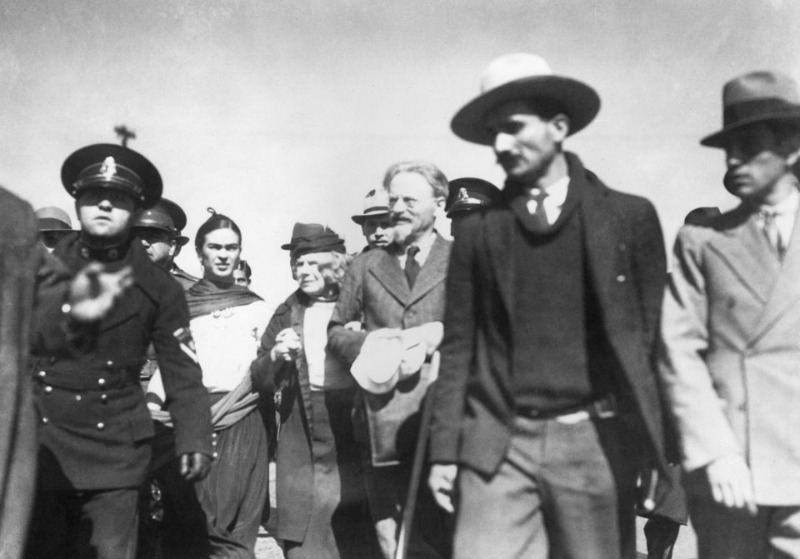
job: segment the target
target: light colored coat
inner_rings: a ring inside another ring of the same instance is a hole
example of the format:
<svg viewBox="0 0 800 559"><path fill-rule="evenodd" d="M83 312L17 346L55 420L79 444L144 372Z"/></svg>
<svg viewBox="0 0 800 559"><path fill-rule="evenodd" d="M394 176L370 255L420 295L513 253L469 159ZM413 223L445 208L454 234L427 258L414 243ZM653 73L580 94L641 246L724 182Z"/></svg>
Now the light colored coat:
<svg viewBox="0 0 800 559"><path fill-rule="evenodd" d="M675 247L675 263L663 307L659 369L677 425L685 470L694 471L727 454L738 453L745 457L751 470L758 505L800 505L800 310L800 222L796 224L782 264L756 222L756 218L740 207L699 226L684 226L679 232Z"/></svg>

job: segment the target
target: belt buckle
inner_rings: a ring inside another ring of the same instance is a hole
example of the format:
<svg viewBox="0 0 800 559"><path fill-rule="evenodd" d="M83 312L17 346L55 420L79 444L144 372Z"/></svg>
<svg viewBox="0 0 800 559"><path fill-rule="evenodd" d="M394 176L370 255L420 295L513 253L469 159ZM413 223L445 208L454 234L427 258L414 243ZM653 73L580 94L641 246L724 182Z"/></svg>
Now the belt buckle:
<svg viewBox="0 0 800 559"><path fill-rule="evenodd" d="M609 419L617 416L618 412L617 410L618 406L614 395L609 395L609 396L593 403L592 408L596 417L599 419Z"/></svg>

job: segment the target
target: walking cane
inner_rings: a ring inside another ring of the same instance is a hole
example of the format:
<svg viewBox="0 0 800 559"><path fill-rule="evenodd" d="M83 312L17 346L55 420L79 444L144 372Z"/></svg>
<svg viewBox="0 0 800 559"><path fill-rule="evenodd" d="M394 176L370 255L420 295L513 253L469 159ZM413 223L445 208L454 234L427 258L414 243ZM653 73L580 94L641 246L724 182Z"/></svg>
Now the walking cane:
<svg viewBox="0 0 800 559"><path fill-rule="evenodd" d="M411 474L401 525L395 559L406 559L408 550L418 491L421 479L429 433L429 427L432 415L433 405L433 386L438 374L440 359L440 355L438 351L432 355L429 367L429 378L435 379L428 386L423 405L419 432L416 444Z"/></svg>

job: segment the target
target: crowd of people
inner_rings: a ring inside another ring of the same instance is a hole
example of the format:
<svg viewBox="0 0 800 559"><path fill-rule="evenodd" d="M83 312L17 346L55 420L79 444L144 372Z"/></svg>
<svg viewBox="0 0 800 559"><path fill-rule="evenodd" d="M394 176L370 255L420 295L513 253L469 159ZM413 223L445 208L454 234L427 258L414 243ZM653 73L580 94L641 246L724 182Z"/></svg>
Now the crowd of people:
<svg viewBox="0 0 800 559"><path fill-rule="evenodd" d="M723 127L700 142L725 151L724 187L741 202L731 211L700 207L687 214L669 267L657 211L647 199L611 189L563 144L594 120L601 100L591 85L552 72L542 57L516 53L496 58L482 74L481 93L458 110L450 125L459 138L491 147L508 178L502 188L472 176L449 181L435 164L420 160L392 164L352 220L361 227L367 246L348 252L343 238L324 224L297 222L284 245L297 288L274 310L249 288L253 270L241 257L245 236L233 218L212 210L193 238L203 277L193 277L174 263L189 237L182 235L188 219L179 204L164 197L160 173L146 157L127 147L101 143L78 149L63 162L61 181L75 201L79 230L62 208L37 210L0 189L0 343L5 425L0 440L0 556L32 558L253 558L257 534L270 518L269 463L274 456L277 511L270 524L288 559L503 558L636 558L635 515L645 516L648 558L670 559L680 526L692 518L700 558L800 558L800 415L800 227L794 227L800 206L800 91L788 75L760 70L733 78L723 89ZM451 242L434 228L441 211L451 220Z"/></svg>

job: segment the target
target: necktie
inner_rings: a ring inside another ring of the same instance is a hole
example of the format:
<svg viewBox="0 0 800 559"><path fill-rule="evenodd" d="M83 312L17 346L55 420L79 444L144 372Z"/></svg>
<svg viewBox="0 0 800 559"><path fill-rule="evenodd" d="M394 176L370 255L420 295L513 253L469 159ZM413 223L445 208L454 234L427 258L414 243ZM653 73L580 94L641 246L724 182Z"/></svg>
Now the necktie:
<svg viewBox="0 0 800 559"><path fill-rule="evenodd" d="M415 258L420 249L417 245L411 245L407 250L404 271L408 281L409 287L413 288L414 283L421 267Z"/></svg>
<svg viewBox="0 0 800 559"><path fill-rule="evenodd" d="M536 228L540 230L546 229L549 225L547 216L544 205L544 201L548 195L545 190L534 189L530 195L530 200L528 204L528 209L532 216ZM531 210L531 202L536 202L536 207L532 212Z"/></svg>
<svg viewBox="0 0 800 559"><path fill-rule="evenodd" d="M775 212L762 211L761 213L763 220L763 230L766 237L772 247L780 259L782 259L785 251L785 247L779 230L777 225L776 218L778 214Z"/></svg>

